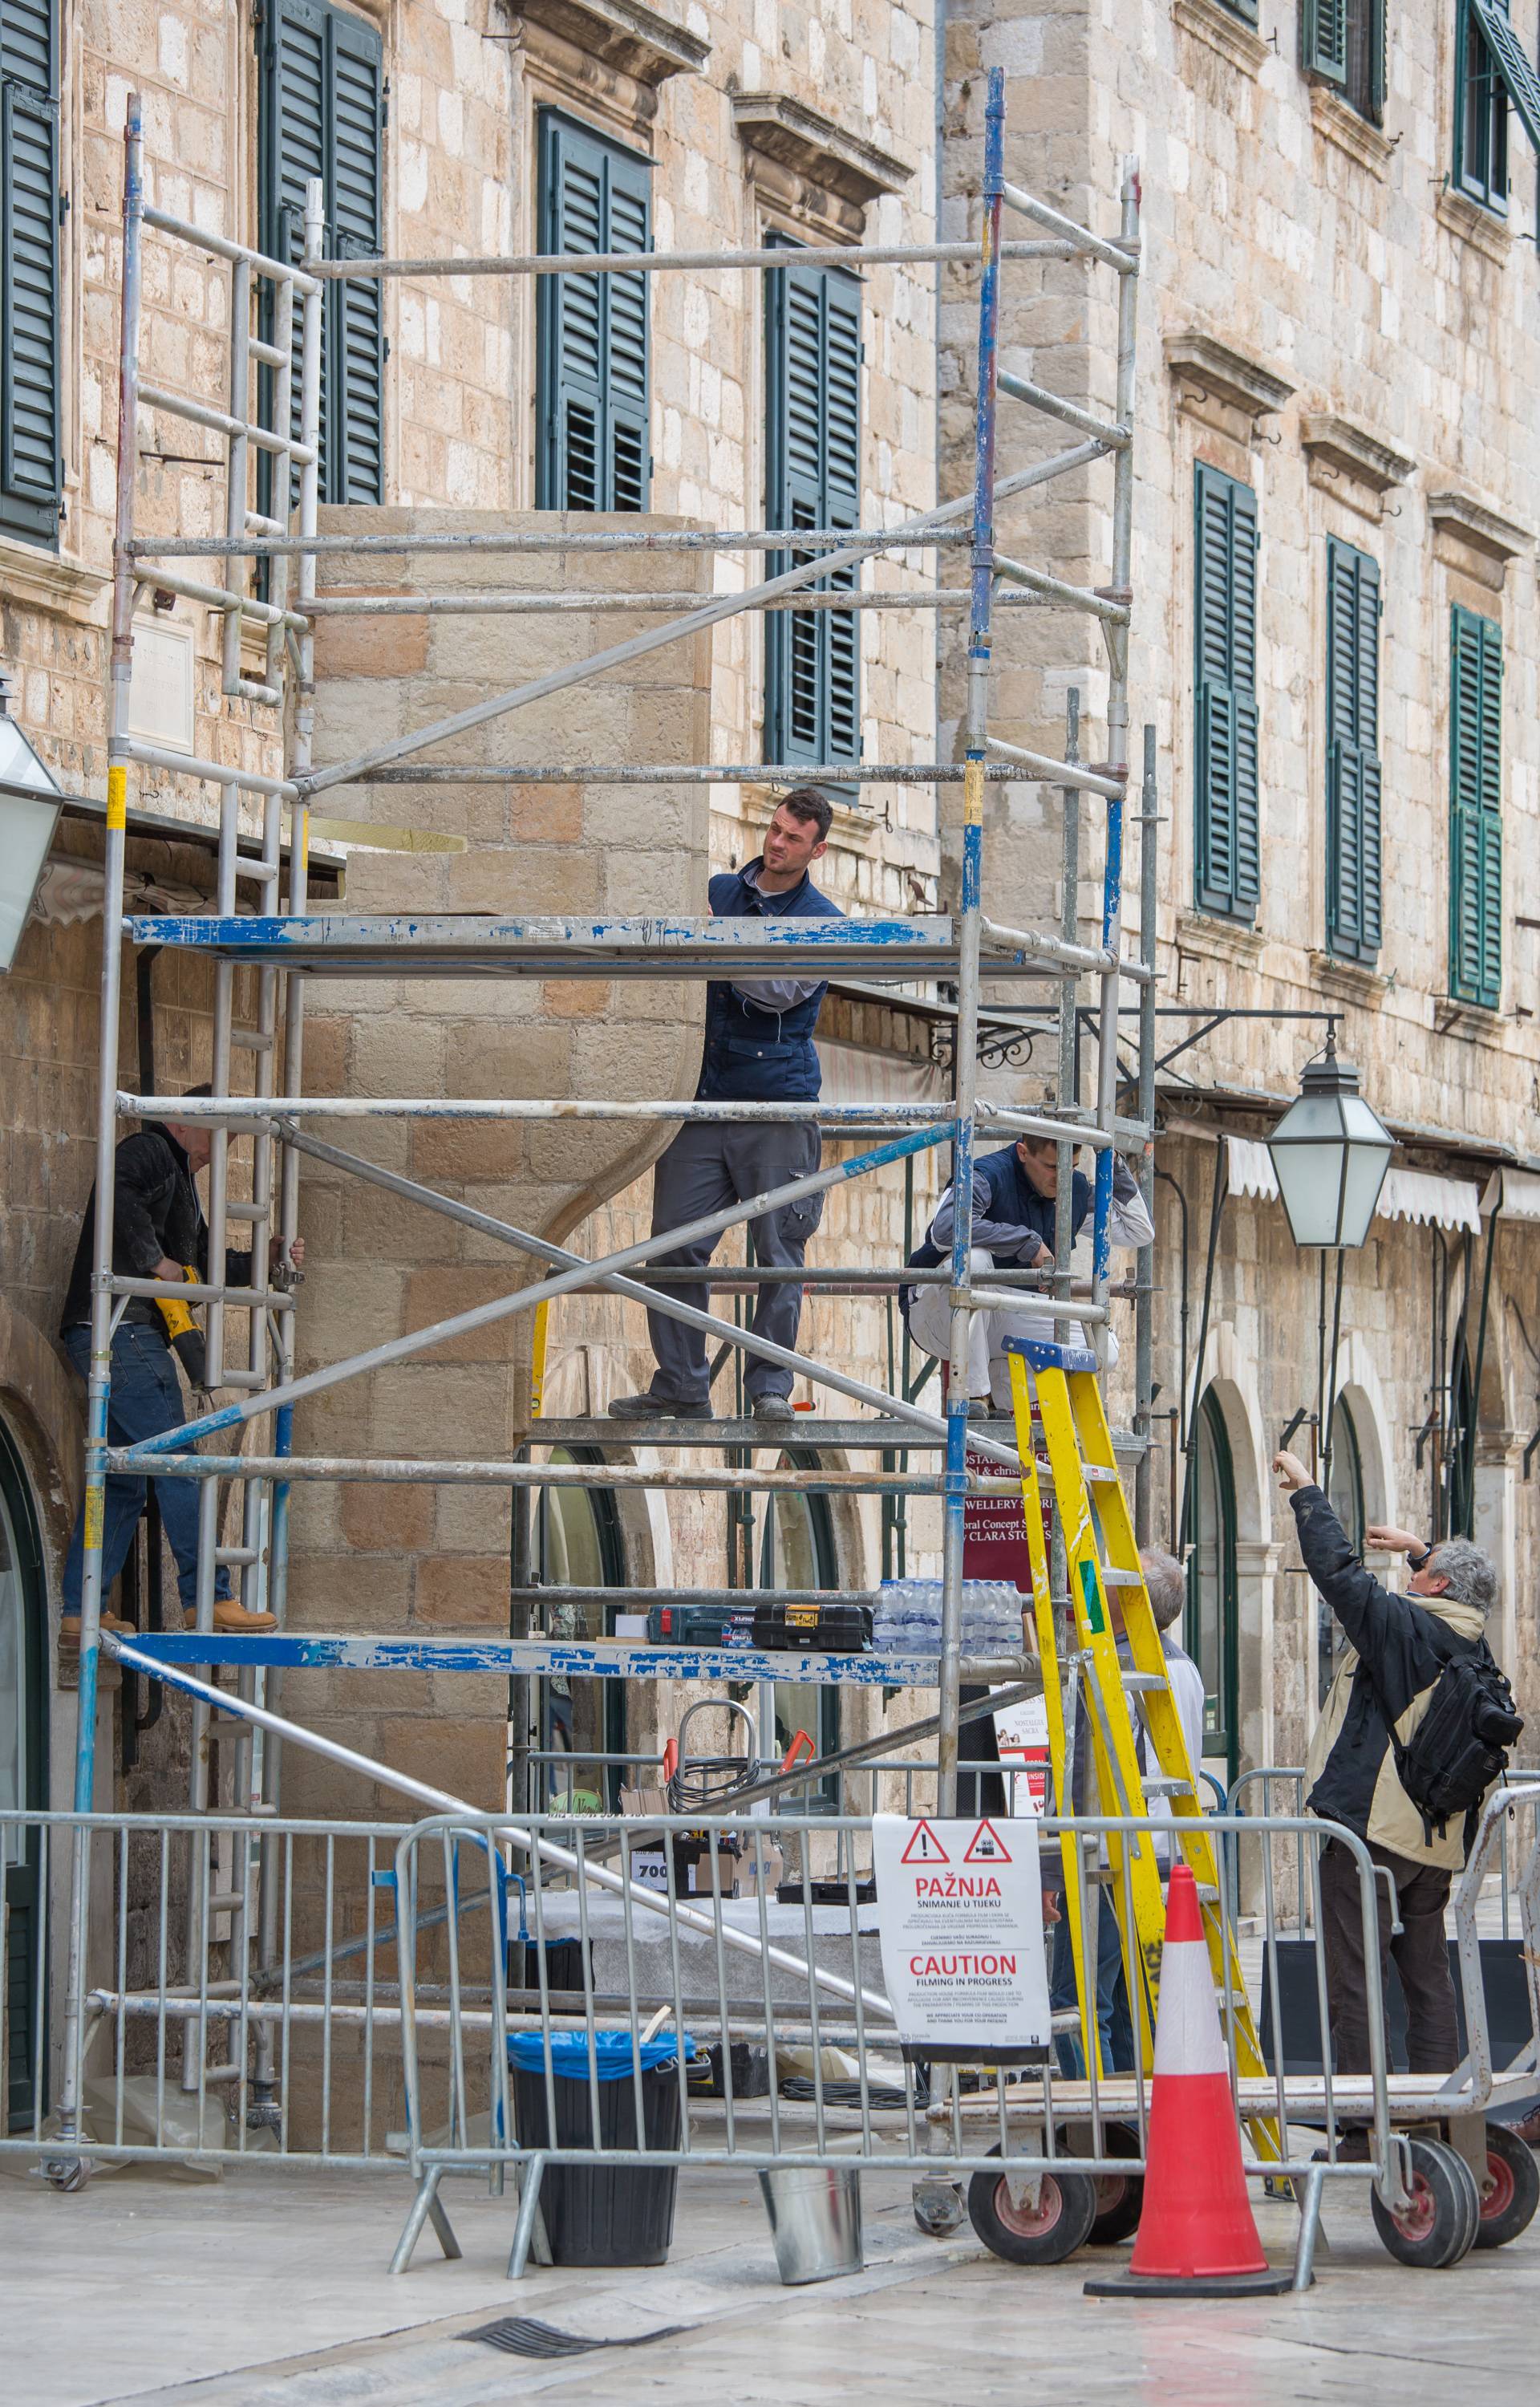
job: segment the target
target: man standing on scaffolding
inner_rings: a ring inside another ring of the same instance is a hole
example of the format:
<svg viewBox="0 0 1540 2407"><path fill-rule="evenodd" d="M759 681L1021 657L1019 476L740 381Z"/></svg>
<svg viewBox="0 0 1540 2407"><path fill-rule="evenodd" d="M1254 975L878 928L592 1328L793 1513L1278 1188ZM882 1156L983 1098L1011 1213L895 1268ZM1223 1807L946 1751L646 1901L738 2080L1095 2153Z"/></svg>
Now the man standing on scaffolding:
<svg viewBox="0 0 1540 2407"><path fill-rule="evenodd" d="M827 982L805 976L715 981L707 986L705 1041L697 1100L733 1102L816 1101L822 1072L813 1036ZM652 1232L662 1233L814 1172L821 1161L821 1135L816 1124L803 1121L686 1122L656 1166ZM713 876L708 893L713 917L833 918L845 916L812 883L811 870L826 850L833 807L821 790L805 786L783 798L766 829L761 856L743 869ZM704 1333L659 1312L648 1311L649 1339L657 1367L648 1391L614 1400L609 1412L619 1418L713 1418ZM823 1209L817 1194L751 1220L756 1262L765 1267L799 1269ZM803 1289L791 1279L758 1288L751 1325L754 1332L788 1349L797 1345ZM791 1371L750 1355L743 1383L756 1418L790 1420ZM708 1236L658 1258L658 1267L705 1267L718 1240ZM705 1282L668 1289L668 1294L702 1311L710 1306Z"/></svg>
<svg viewBox="0 0 1540 2407"><path fill-rule="evenodd" d="M201 1282L208 1276L208 1232L194 1181L213 1151L211 1126L203 1120L148 1122L117 1146L114 1188L112 1265L117 1275L174 1284L193 1271ZM111 1340L108 1439L116 1446L134 1445L183 1424L182 1394L165 1310L157 1300L134 1296L127 1301ZM195 1624L199 1551L198 1481L171 1475L154 1480L162 1531L177 1561L178 1590L188 1629ZM87 1204L61 1319L61 1344L82 1382L89 1375L96 1194L93 1187ZM108 1474L101 1546L103 1599L128 1559L147 1495L143 1477ZM78 1647L84 1553L84 1499L77 1516L64 1573L60 1640L68 1647ZM276 1628L272 1613L246 1610L233 1593L229 1573L221 1563L215 1572L213 1628L246 1633ZM225 1257L225 1278L232 1288L252 1284L251 1255L230 1250ZM102 1626L120 1634L132 1634L133 1625L104 1610ZM178 1354L199 1366L190 1375L203 1383L201 1340L190 1356L179 1338ZM288 1259L295 1273L304 1265L304 1241L295 1236ZM270 1240L269 1263L276 1270L283 1249L277 1235ZM189 1099L211 1093L205 1083L187 1090Z"/></svg>

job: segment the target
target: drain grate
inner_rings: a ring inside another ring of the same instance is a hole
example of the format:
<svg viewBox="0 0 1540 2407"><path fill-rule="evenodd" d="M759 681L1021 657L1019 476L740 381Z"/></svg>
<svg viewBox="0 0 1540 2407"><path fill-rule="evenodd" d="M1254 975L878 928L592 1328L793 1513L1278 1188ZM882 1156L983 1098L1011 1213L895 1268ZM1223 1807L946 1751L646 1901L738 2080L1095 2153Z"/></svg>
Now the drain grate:
<svg viewBox="0 0 1540 2407"><path fill-rule="evenodd" d="M616 2339L589 2338L564 2332L534 2317L507 2317L457 2336L461 2340L484 2343L505 2353L530 2358L561 2358L602 2349L637 2346L692 2330L698 2327L681 2324Z"/></svg>

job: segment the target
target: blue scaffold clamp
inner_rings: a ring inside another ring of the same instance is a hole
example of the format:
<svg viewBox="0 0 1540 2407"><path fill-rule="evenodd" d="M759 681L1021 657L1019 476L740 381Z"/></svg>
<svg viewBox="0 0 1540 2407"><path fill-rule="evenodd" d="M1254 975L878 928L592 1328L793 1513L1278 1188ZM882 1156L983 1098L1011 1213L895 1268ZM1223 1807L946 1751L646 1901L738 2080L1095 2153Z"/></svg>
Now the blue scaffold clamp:
<svg viewBox="0 0 1540 2407"><path fill-rule="evenodd" d="M1063 1346L1051 1342L1009 1335L1001 1341L1004 1353L1020 1355L1033 1371L1054 1369L1069 1374L1095 1374L1097 1367L1096 1358L1089 1348Z"/></svg>

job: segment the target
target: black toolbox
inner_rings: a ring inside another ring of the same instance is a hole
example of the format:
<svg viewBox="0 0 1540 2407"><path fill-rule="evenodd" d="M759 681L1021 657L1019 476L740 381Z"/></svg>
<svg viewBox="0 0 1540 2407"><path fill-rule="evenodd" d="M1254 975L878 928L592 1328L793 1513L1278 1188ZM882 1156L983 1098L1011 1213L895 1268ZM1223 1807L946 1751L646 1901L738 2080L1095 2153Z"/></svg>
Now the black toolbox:
<svg viewBox="0 0 1540 2407"><path fill-rule="evenodd" d="M753 1612L753 1643L756 1647L848 1654L868 1650L871 1642L871 1616L864 1606L842 1602L832 1604L758 1604Z"/></svg>

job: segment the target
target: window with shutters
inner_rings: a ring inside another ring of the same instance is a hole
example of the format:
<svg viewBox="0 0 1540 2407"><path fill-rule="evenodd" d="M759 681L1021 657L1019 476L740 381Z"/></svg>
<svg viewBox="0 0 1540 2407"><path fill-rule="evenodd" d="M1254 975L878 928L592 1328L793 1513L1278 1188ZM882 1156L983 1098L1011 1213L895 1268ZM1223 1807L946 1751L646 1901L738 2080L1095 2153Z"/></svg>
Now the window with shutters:
<svg viewBox="0 0 1540 2407"><path fill-rule="evenodd" d="M537 280L537 506L553 510L645 511L650 487L648 277L621 271L601 275L544 276ZM552 107L539 115L539 193L541 249L547 253L645 252L651 248L651 161L625 150Z"/></svg>
<svg viewBox="0 0 1540 2407"><path fill-rule="evenodd" d="M1494 1010L1499 1005L1502 976L1502 850L1501 773L1502 629L1496 622L1457 606L1452 612L1450 716L1450 996Z"/></svg>
<svg viewBox="0 0 1540 2407"><path fill-rule="evenodd" d="M1249 488L1202 462L1195 469L1194 719L1195 779L1195 898L1198 909L1250 923L1253 920L1260 891L1256 601L1258 541L1255 495Z"/></svg>
<svg viewBox="0 0 1540 2407"><path fill-rule="evenodd" d="M6 0L0 10L0 530L50 546L57 543L62 486L59 382L60 194L59 190L58 21L55 0Z"/></svg>
<svg viewBox="0 0 1540 2407"><path fill-rule="evenodd" d="M859 525L861 499L860 375L862 358L860 282L847 271L793 264L766 276L767 520L772 527L843 529ZM765 748L770 762L855 764L860 758L860 641L856 613L819 607L764 613L766 657ZM854 589L858 581L854 564L818 581L813 592ZM803 563L812 555L794 549L770 556L767 576Z"/></svg>
<svg viewBox="0 0 1540 2407"><path fill-rule="evenodd" d="M1302 0L1301 27L1303 64L1308 73L1334 86L1351 107L1372 124L1382 123L1385 88L1386 34L1386 0Z"/></svg>
<svg viewBox="0 0 1540 2407"><path fill-rule="evenodd" d="M1496 50L1484 24L1487 14L1506 14L1505 0L1489 0L1485 10L1473 0L1460 0L1456 35L1456 81L1453 181L1460 192L1498 214L1507 214L1507 124L1508 94Z"/></svg>
<svg viewBox="0 0 1540 2407"><path fill-rule="evenodd" d="M264 0L257 30L261 59L260 215L261 246L272 256L297 261L303 256L307 184L318 177L324 194L324 255L331 260L379 255L382 246L382 160L387 102L380 36L367 21L317 0ZM376 278L327 282L322 310L319 493L323 503L377 503L384 499L382 286ZM298 433L302 379L299 303L295 306L291 416ZM259 506L271 508L272 462L264 453L259 471ZM264 371L261 406L271 411L272 375ZM271 312L271 286L263 285L264 304Z"/></svg>
<svg viewBox="0 0 1540 2407"><path fill-rule="evenodd" d="M1381 771L1378 740L1380 578L1377 563L1354 548L1333 537L1327 545L1326 732L1327 735L1327 947L1336 956L1363 963L1375 961L1381 932Z"/></svg>

